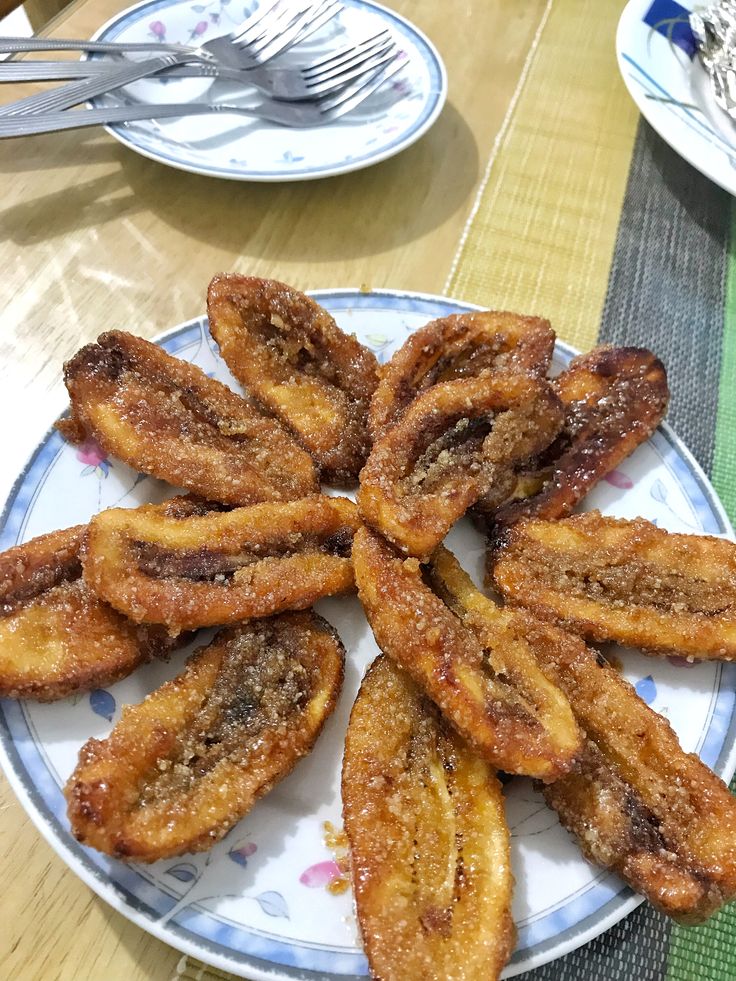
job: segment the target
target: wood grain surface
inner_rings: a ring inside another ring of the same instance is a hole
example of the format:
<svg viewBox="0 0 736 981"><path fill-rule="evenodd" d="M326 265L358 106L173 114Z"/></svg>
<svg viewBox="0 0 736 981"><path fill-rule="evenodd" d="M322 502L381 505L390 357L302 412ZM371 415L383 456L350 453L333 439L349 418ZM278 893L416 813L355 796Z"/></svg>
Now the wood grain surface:
<svg viewBox="0 0 736 981"><path fill-rule="evenodd" d="M450 82L449 102L435 126L420 142L395 158L369 169L323 181L276 185L235 183L178 172L130 152L100 130L0 142L0 230L2 329L0 333L0 408L4 413L3 469L0 492L7 489L33 442L64 402L59 373L64 358L105 329L126 328L149 337L203 311L207 282L215 272L232 270L283 279L301 288L365 285L440 292L447 278L492 148L508 111L547 3L543 0L469 0L450 4L392 0L391 6L415 22L435 41L446 63ZM25 815L4 779L0 788L0 888L3 899L0 939L3 976L16 981L162 981L176 976L181 955L133 925L102 902L62 863ZM58 36L88 36L125 4L115 0L79 0L56 17L51 33ZM30 85L0 90L0 100L9 101L33 90Z"/></svg>

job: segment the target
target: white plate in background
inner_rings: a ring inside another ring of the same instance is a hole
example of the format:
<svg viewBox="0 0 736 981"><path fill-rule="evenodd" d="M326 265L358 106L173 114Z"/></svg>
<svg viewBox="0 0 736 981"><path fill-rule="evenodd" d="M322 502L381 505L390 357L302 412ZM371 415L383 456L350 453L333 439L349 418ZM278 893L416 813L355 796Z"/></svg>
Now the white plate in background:
<svg viewBox="0 0 736 981"><path fill-rule="evenodd" d="M732 194L736 194L736 126L725 112L718 107L711 93L708 75L694 54L694 46L686 14L696 6L694 0L629 0L619 21L616 40L616 49L619 69L629 92L647 121L674 150L704 175Z"/></svg>
<svg viewBox="0 0 736 981"><path fill-rule="evenodd" d="M345 9L307 40L270 64L284 65L314 61L352 42L388 28L408 60L406 67L354 111L331 123L306 129L292 129L261 120L234 115L190 116L158 121L154 119L109 126L107 131L127 147L162 163L194 173L236 180L282 182L328 177L366 167L397 154L420 138L437 119L447 96L447 80L444 65L434 45L406 19L370 0L342 0ZM233 30L259 5L251 0L146 0L114 16L93 36L93 40L180 43L195 46ZM235 83L208 79L146 79L94 100L95 106L123 104L130 101L158 103L201 101L253 104L255 90L238 87Z"/></svg>

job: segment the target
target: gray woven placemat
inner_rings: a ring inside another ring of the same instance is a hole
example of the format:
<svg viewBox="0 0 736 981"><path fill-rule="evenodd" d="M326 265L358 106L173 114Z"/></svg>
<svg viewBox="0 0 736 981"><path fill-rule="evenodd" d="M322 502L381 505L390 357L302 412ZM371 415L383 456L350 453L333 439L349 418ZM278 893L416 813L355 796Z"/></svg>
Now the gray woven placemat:
<svg viewBox="0 0 736 981"><path fill-rule="evenodd" d="M620 222L599 335L600 343L650 347L667 366L672 398L667 418L708 474L713 462L724 315L731 207L731 198L672 151L643 120L638 130ZM672 922L645 904L609 931L582 948L543 967L519 976L521 981L656 981L667 978ZM690 981L734 981L729 968L713 964L706 976L701 965Z"/></svg>
<svg viewBox="0 0 736 981"><path fill-rule="evenodd" d="M620 223L599 336L600 343L643 346L654 350L667 365L672 398L668 419L709 474L713 463L721 361L732 198L690 167L642 121L638 131ZM620 923L585 946L542 967L518 976L524 981L736 981L730 967L722 958L707 956L711 936L722 950L732 933L726 916L704 929L703 955L672 953L673 924L645 903ZM184 957L175 976L183 981L218 981L229 976Z"/></svg>

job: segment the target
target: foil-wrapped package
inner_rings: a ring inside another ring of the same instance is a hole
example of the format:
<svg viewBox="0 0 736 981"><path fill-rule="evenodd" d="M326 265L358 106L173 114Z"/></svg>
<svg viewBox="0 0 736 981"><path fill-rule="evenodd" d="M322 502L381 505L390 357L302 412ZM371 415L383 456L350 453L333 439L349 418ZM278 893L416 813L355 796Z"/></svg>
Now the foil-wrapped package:
<svg viewBox="0 0 736 981"><path fill-rule="evenodd" d="M718 105L736 120L736 0L721 0L721 2L691 13L688 18L698 47L700 59L709 76L714 97Z"/></svg>

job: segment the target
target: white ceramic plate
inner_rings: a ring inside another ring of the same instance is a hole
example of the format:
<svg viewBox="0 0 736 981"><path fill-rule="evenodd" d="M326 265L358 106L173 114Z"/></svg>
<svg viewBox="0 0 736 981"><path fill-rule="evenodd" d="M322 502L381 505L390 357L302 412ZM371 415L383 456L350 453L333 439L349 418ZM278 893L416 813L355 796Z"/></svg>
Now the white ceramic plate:
<svg viewBox="0 0 736 981"><path fill-rule="evenodd" d="M693 0L629 0L619 22L616 41L618 65L629 92L645 118L671 147L698 170L730 193L736 194L736 127L728 115L719 108L712 96L708 77L694 53L695 49L687 18L687 13L697 5Z"/></svg>
<svg viewBox="0 0 736 981"><path fill-rule="evenodd" d="M328 125L296 130L234 114L145 121L109 126L108 131L125 145L143 155L176 168L210 176L249 181L297 181L331 176L370 166L396 154L420 138L438 118L447 94L447 78L442 60L432 43L406 19L370 0L343 0L344 10L317 33L277 61L280 66L314 61L356 40L388 27L408 60L406 67L355 111ZM94 36L94 40L161 41L196 45L231 31L259 6L254 0L147 0L111 18ZM94 101L96 105L112 105L132 101L156 103L206 101L251 105L256 99L255 92L221 80L196 79L143 80Z"/></svg>
<svg viewBox="0 0 736 981"><path fill-rule="evenodd" d="M79 747L89 736L104 736L118 718L122 703L139 701L147 692L180 670L184 657L178 653L169 664L150 664L117 685L50 705L7 701L0 703L0 758L14 789L36 825L69 866L107 902L160 939L215 966L258 981L355 978L367 975L349 893L335 895L327 888L338 873L334 853L325 842L325 821L341 827L339 780L344 731L359 679L378 651L356 598L320 602L318 609L337 627L348 652L345 686L337 709L312 753L210 852L146 865L124 865L78 845L69 834L61 788L74 766ZM641 901L618 879L589 865L526 779L513 778L506 788L508 817L513 837L514 909L520 939L506 977L542 964L578 947L615 923ZM41 441L9 496L0 527L0 548L6 548L44 532L82 522L102 508L162 499L171 489L105 456L91 443L70 447L53 430ZM672 530L731 534L729 523L709 483L677 437L665 425L590 495L587 505L625 518L641 514ZM734 770L736 665L709 663L697 665L621 652L626 674L643 698L672 722L686 751L695 751L724 778ZM436 317L473 308L460 302L415 294L337 290L314 294L346 330L355 332L384 362L413 329ZM204 318L177 327L161 339L165 349L238 388L218 354ZM467 569L480 580L485 543L469 523L460 522L449 541ZM559 370L574 352L558 343L554 367Z"/></svg>

